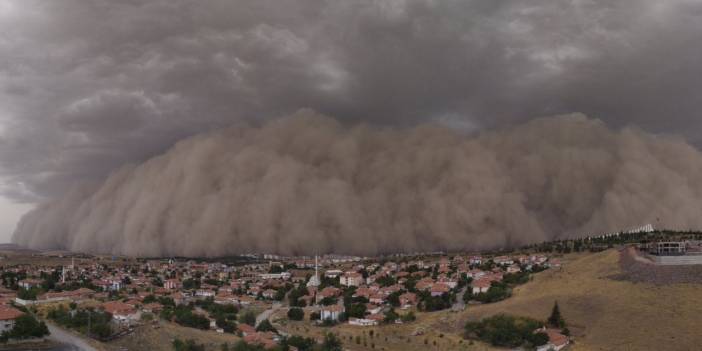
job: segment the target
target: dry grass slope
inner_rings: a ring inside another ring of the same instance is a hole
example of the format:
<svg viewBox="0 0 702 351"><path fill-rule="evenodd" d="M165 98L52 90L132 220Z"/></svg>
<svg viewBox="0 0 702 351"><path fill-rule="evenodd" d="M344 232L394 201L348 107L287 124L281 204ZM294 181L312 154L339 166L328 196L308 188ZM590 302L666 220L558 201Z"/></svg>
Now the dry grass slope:
<svg viewBox="0 0 702 351"><path fill-rule="evenodd" d="M533 281L516 289L513 297L496 304L473 306L463 313L451 317L454 332L458 332L467 319L474 320L501 312L532 317L544 320L548 315L553 304L556 299L577 341L572 350L693 350L702 348L702 334L698 331L702 322L702 285L692 284L680 284L660 286L649 284L614 280L609 278L622 273L619 266L619 252L614 249L595 254L579 254L566 257L564 267L560 270L547 271L536 276ZM435 327L443 327L446 323L439 323Z"/></svg>

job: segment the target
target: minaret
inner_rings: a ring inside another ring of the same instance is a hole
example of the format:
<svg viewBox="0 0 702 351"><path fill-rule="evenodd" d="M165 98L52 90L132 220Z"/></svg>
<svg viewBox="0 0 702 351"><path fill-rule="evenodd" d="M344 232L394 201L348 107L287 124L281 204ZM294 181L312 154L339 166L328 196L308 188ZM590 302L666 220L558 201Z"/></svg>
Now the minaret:
<svg viewBox="0 0 702 351"><path fill-rule="evenodd" d="M318 287L321 283L318 273L318 257L319 256L315 255L315 276L311 277L307 284L308 287Z"/></svg>
<svg viewBox="0 0 702 351"><path fill-rule="evenodd" d="M318 257L319 256L315 255L315 276L317 279L315 280L319 281L318 268Z"/></svg>

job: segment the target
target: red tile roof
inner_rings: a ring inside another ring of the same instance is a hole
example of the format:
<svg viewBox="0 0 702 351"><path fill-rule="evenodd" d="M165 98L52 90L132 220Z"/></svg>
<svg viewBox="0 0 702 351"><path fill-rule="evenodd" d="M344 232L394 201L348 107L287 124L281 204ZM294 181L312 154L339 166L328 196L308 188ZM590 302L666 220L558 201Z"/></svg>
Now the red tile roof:
<svg viewBox="0 0 702 351"><path fill-rule="evenodd" d="M5 306L0 306L0 320L6 321L7 320L13 320L19 317L20 316L24 315L24 313L14 308Z"/></svg>

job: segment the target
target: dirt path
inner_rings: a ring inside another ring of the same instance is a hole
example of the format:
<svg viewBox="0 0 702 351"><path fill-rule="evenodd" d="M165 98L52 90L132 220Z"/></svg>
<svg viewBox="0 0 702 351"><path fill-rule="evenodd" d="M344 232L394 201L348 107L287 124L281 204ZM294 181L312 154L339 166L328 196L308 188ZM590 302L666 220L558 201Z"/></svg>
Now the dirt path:
<svg viewBox="0 0 702 351"><path fill-rule="evenodd" d="M94 347L90 345L84 340L71 332L66 330L51 323L46 323L49 330L51 334L47 339L63 344L61 348L66 350L85 351L100 351Z"/></svg>

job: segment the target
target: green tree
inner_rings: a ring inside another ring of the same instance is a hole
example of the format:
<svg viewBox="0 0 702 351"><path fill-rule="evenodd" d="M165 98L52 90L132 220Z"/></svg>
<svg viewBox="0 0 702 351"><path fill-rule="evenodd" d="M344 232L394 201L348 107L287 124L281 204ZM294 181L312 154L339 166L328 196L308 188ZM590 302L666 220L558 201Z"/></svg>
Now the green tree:
<svg viewBox="0 0 702 351"><path fill-rule="evenodd" d="M304 319L304 312L301 308L293 307L291 308L290 308L287 314L288 318L291 320L299 321Z"/></svg>
<svg viewBox="0 0 702 351"><path fill-rule="evenodd" d="M172 345L174 350L175 351L204 351L205 349L204 345L197 344L194 340L190 339L183 341L177 338L173 341Z"/></svg>
<svg viewBox="0 0 702 351"><path fill-rule="evenodd" d="M273 325L272 325L268 319L264 319L256 328L256 331L261 332L268 332L268 331L276 333L277 331Z"/></svg>
<svg viewBox="0 0 702 351"><path fill-rule="evenodd" d="M286 346L292 346L296 347L300 351L309 351L313 350L314 346L316 345L316 341L312 338L303 337L301 336L294 335L286 339L285 339L280 343L284 350Z"/></svg>
<svg viewBox="0 0 702 351"><path fill-rule="evenodd" d="M394 323L399 317L399 315L395 312L394 308L392 308L385 313L384 322L387 323Z"/></svg>
<svg viewBox="0 0 702 351"><path fill-rule="evenodd" d="M49 335L48 329L44 322L41 322L33 316L29 314L25 314L15 319L14 327L10 330L2 333L2 340L13 339L22 339L37 338Z"/></svg>
<svg viewBox="0 0 702 351"><path fill-rule="evenodd" d="M410 311L409 312L401 316L401 320L404 322L411 322L416 320L416 316L415 316L414 312Z"/></svg>
<svg viewBox="0 0 702 351"><path fill-rule="evenodd" d="M539 332L535 333L530 334L527 339L533 346L539 346L547 344L549 342L549 338L547 334L542 332Z"/></svg>
<svg viewBox="0 0 702 351"><path fill-rule="evenodd" d="M360 318L364 318L366 313L367 308L365 304L361 303L355 303L350 305L347 309L347 315L350 317Z"/></svg>
<svg viewBox="0 0 702 351"><path fill-rule="evenodd" d="M340 339L334 334L330 332L324 334L324 340L322 344L322 350L325 351L341 351L342 349L342 343Z"/></svg>
<svg viewBox="0 0 702 351"><path fill-rule="evenodd" d="M557 301L554 304L550 317L548 319L548 324L551 326L558 328L564 328L566 324L560 312L559 307Z"/></svg>
<svg viewBox="0 0 702 351"><path fill-rule="evenodd" d="M254 312L250 310L248 310L239 316L239 322L242 323L247 324L251 326L255 326L256 320L256 316Z"/></svg>

